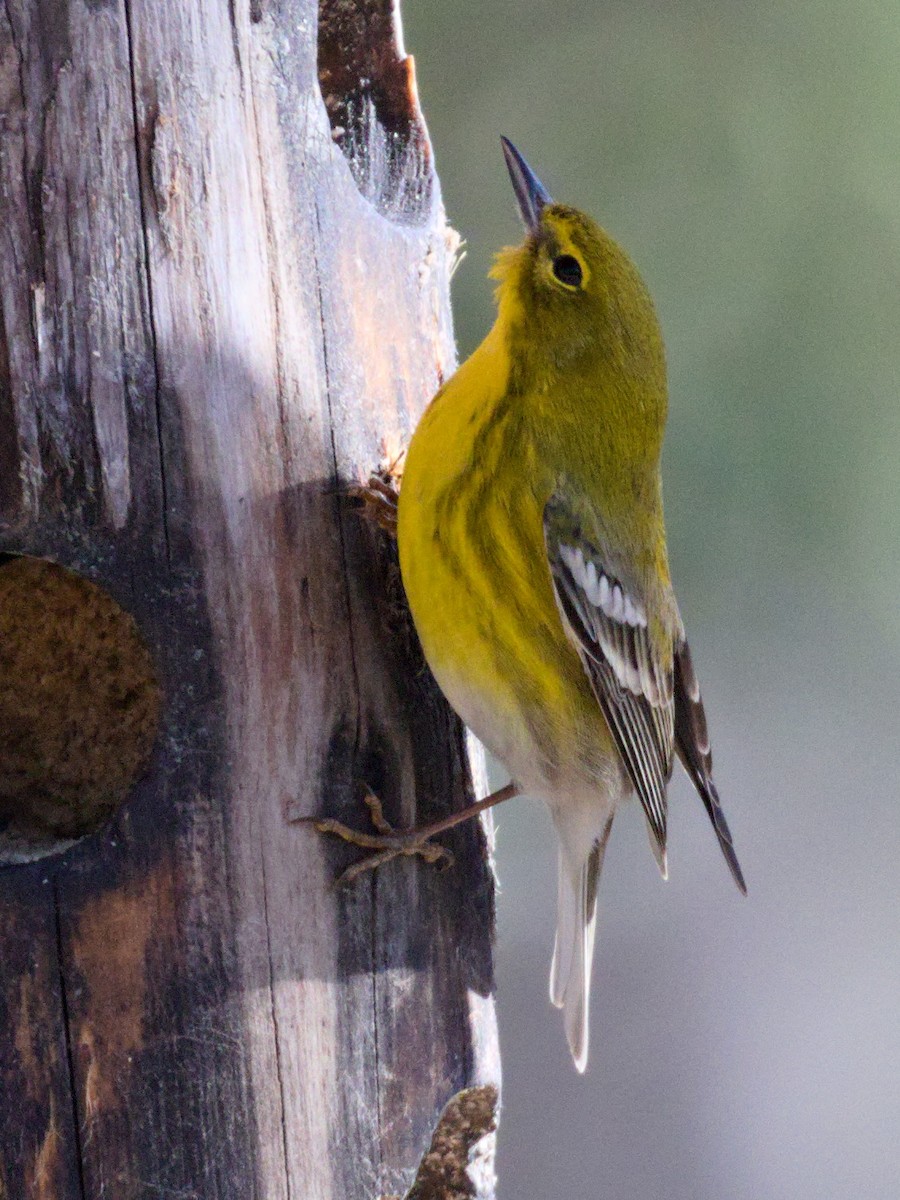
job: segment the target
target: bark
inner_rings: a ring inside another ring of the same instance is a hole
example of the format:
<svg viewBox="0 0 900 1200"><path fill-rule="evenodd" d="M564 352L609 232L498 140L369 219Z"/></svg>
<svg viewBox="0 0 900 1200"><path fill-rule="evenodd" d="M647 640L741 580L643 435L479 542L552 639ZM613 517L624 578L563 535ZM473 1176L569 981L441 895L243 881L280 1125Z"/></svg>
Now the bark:
<svg viewBox="0 0 900 1200"><path fill-rule="evenodd" d="M492 997L493 888L483 827L472 821L448 838L458 865L446 874L404 859L340 892L328 884L355 851L325 844L297 818L322 813L362 825L361 790L370 784L398 825L432 817L473 799L465 741L426 670L404 605L393 546L355 515L340 488L398 452L453 359L447 283L455 250L391 2L281 0L5 0L0 7L0 551L51 560L78 573L83 595L60 601L51 637L42 587L0 589L7 648L35 618L47 648L0 658L0 1020L0 1200L177 1197L181 1200L369 1200L380 1195L490 1198L498 1071ZM137 782L113 797L113 759L121 766L158 716L158 734ZM112 806L116 814L86 837L85 822ZM125 613L99 627L108 597Z"/></svg>

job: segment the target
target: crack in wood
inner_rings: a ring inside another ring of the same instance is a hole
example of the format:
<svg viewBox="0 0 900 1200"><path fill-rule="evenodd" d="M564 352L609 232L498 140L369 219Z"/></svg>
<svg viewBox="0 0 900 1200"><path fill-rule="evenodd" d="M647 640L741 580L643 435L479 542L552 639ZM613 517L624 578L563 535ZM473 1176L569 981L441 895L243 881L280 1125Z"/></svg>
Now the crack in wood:
<svg viewBox="0 0 900 1200"><path fill-rule="evenodd" d="M276 1008L274 962L273 964L265 847L263 843L260 848L260 861L262 880L263 914L266 936L266 949L269 973L268 982L270 1017L273 1031L282 1141L283 1166L287 1200L292 1200L292 1187L289 1163L284 1074L282 1066L281 1031Z"/></svg>
<svg viewBox="0 0 900 1200"><path fill-rule="evenodd" d="M350 585L351 566L344 528L344 516L341 503L344 484L341 478L336 437L336 428L329 357L329 344L330 336L325 304L321 267L316 247L322 239L323 231L317 199L315 209L316 228L318 236L313 248L313 265L316 284L317 309L320 323L325 383L325 397L329 421L329 435L335 487L334 504L341 554L345 609L346 613L349 645L349 658L355 686L355 730L353 744L354 761L359 753L362 727L361 691L358 664L354 638L352 600Z"/></svg>
<svg viewBox="0 0 900 1200"><path fill-rule="evenodd" d="M5 320L2 305L0 305L0 511L8 513L12 520L17 516L22 503L22 482L19 464L20 451L13 393L13 385Z"/></svg>
<svg viewBox="0 0 900 1200"><path fill-rule="evenodd" d="M79 1089L75 1066L72 1042L72 1027L64 962L64 941L62 931L61 903L57 884L54 879L53 886L53 903L56 945L56 959L61 1005L61 1017L64 1041L66 1070L72 1111L72 1124L77 1178L81 1200L88 1200L88 1196L84 1173L85 1169L82 1130L78 1103Z"/></svg>
<svg viewBox="0 0 900 1200"><path fill-rule="evenodd" d="M148 326L154 378L154 404L158 458L162 534L168 563L172 565L172 547L169 525L169 494L164 431L165 427L161 383L161 371L156 314L154 304L152 270L148 225L148 215L144 195L145 186L138 101L137 71L133 24L133 0L123 0L125 20L124 24L130 80L131 106L133 129L134 158L140 219L140 236L143 249L143 283L147 307Z"/></svg>

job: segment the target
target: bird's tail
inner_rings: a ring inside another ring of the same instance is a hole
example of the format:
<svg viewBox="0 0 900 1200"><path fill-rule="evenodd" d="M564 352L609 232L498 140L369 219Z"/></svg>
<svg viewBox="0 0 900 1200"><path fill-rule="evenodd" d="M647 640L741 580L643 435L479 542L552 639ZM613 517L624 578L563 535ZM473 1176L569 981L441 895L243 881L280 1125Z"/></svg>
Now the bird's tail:
<svg viewBox="0 0 900 1200"><path fill-rule="evenodd" d="M588 1053L589 1004L590 979L594 948L597 892L605 851L612 824L611 816L600 838L594 842L586 859L573 861L571 851L561 839L559 848L557 929L550 978L550 997L553 1004L563 1010L565 1031L576 1069L582 1074L586 1068Z"/></svg>

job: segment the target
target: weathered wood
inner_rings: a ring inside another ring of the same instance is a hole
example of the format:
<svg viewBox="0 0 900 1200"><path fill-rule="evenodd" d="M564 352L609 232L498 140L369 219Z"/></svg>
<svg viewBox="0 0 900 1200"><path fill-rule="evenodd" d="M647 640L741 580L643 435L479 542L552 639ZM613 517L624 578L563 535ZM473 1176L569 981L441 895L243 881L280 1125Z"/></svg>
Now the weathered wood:
<svg viewBox="0 0 900 1200"><path fill-rule="evenodd" d="M453 364L447 285L453 252L414 92L411 61L397 42L391 4L323 0L320 25L312 0L122 0L5 0L0 26L0 550L50 558L98 583L138 622L164 695L161 729L149 768L111 824L60 855L0 872L0 1197L369 1200L381 1194L442 1195L419 1170L445 1105L464 1089L485 1084L453 1145L465 1156L493 1127L498 1070L491 995L492 885L483 832L475 821L450 837L458 867L444 875L404 859L338 894L327 886L349 851L322 845L297 818L322 812L357 821L363 785L375 787L398 824L471 798L464 738L426 672L405 612L393 548L355 516L338 488L400 450L427 398ZM477 1173L447 1165L448 1195L491 1196L489 1141Z"/></svg>

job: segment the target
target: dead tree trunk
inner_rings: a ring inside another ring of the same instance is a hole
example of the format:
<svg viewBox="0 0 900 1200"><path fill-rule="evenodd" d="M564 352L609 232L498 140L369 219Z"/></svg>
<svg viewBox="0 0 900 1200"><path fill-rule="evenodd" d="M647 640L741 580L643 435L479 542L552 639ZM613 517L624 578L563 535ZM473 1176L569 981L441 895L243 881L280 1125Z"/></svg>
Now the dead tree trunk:
<svg viewBox="0 0 900 1200"><path fill-rule="evenodd" d="M464 737L428 677L405 613L393 549L351 511L339 488L400 451L424 404L453 362L447 283L452 251L413 78L386 0L205 0L8 0L0 9L0 515L0 968L0 1200L370 1200L381 1195L489 1198L498 1070L491 993L492 884L482 829L474 822L450 839L458 866L445 874L404 859L338 893L327 886L349 852L325 844L295 819L319 812L362 823L361 790L371 784L400 825L470 800Z"/></svg>

